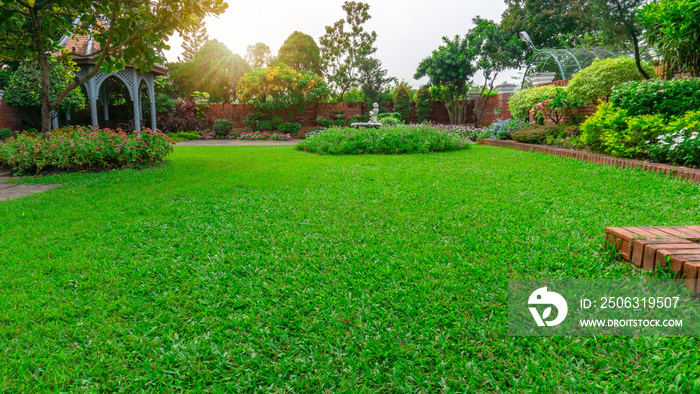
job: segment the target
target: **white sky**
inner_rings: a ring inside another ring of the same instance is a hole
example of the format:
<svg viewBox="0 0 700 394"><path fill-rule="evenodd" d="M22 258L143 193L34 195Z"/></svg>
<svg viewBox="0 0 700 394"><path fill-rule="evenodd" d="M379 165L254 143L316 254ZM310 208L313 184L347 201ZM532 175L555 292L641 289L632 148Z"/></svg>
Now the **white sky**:
<svg viewBox="0 0 700 394"><path fill-rule="evenodd" d="M506 5L502 0L479 1L473 0L434 0L430 1L416 0L365 0L370 6L369 13L372 18L364 24L365 31L376 31L378 37L375 45L378 49L375 54L389 74L416 87L426 82L425 78L417 82L413 77L420 61L442 44L441 37L446 36L464 35L473 26L471 19L477 15L499 22ZM228 0L229 7L221 16L205 18L205 22L209 38L221 41L233 52L245 56L248 46L260 42L267 44L274 56L289 35L296 30L312 36L318 44L320 38L325 32L326 27L347 16L341 7L345 0L264 0L244 1ZM169 42L171 49L165 53L169 61L176 61L182 50L180 37L176 35ZM509 80L515 71L498 76L497 83ZM480 81L478 73L474 79Z"/></svg>

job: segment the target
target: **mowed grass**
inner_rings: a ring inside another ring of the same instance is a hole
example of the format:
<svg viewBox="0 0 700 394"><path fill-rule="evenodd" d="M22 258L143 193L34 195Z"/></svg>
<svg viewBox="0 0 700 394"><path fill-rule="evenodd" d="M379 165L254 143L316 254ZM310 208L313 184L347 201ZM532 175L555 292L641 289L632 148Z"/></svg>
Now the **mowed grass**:
<svg viewBox="0 0 700 394"><path fill-rule="evenodd" d="M638 271L616 260L601 246L605 226L687 225L700 223L700 187L659 175L595 165L568 159L485 146L452 153L393 156L318 156L284 147L178 147L165 165L152 169L45 177L31 182L60 182L65 184L48 192L0 204L0 392L86 391L91 392L241 392L477 392L697 392L700 388L698 341L694 338L516 338L507 336L507 278L614 278L641 275Z"/></svg>

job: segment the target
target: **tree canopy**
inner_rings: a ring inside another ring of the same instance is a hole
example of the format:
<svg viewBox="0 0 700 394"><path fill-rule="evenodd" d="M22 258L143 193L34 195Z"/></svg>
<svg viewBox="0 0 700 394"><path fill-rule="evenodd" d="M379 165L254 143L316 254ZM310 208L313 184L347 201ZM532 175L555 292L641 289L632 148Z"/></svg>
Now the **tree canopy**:
<svg viewBox="0 0 700 394"><path fill-rule="evenodd" d="M362 25L371 18L369 14L369 4L355 1L346 1L342 7L346 14L346 18L338 20L333 26L326 26L326 33L320 38L321 52L325 70L324 74L337 95L338 101L342 101L344 93L357 84L360 64L365 59L377 51L374 46L377 36L376 32L366 32ZM346 32L346 23L348 28Z"/></svg>
<svg viewBox="0 0 700 394"><path fill-rule="evenodd" d="M241 56L233 53L223 44L215 39L206 42L194 56L193 61L171 65L170 76L176 91L182 97L188 97L196 91L200 91L209 93L211 101L227 103L233 102L237 97L237 83L242 76L251 71L251 68Z"/></svg>
<svg viewBox="0 0 700 394"><path fill-rule="evenodd" d="M256 43L247 47L247 52L245 58L249 65L253 68L261 68L265 67L270 63L271 59L271 54L269 46L267 44L260 42Z"/></svg>
<svg viewBox="0 0 700 394"><path fill-rule="evenodd" d="M39 70L43 116L42 121L42 132L49 132L51 125L50 114L72 90L86 82L99 71L112 72L119 70L130 64L143 71L150 71L154 63L160 60L159 53L168 47L165 43L166 39L176 31L182 32L207 15L221 13L228 7L224 0L191 1L187 0L161 0L157 1L127 0L100 1L90 0L67 0L59 2L44 0L19 0L11 2L0 2L0 29L3 33L0 37L0 61L13 60L26 62ZM69 63L75 55L61 48L59 38L65 35L90 35L100 45L93 45L92 53L84 55L95 60L94 69L68 85L52 100L50 94L50 71L60 64ZM58 61L50 60L54 55Z"/></svg>
<svg viewBox="0 0 700 394"><path fill-rule="evenodd" d="M320 75L322 74L322 63L320 55L320 50L313 37L298 31L296 31L288 37L280 48L275 63L283 63L294 69L308 71Z"/></svg>
<svg viewBox="0 0 700 394"><path fill-rule="evenodd" d="M183 60L187 62L193 60L196 53L209 39L206 27L202 21L198 21L196 25L192 26L191 30L183 34Z"/></svg>

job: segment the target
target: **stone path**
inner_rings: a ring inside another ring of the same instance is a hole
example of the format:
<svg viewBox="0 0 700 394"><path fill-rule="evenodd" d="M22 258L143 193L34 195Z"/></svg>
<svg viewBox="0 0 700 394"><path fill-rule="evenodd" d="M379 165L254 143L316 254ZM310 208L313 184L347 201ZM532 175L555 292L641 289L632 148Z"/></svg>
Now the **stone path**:
<svg viewBox="0 0 700 394"><path fill-rule="evenodd" d="M10 179L10 173L0 170L0 201L5 201L18 198L48 190L59 185L57 184L6 184L4 182Z"/></svg>
<svg viewBox="0 0 700 394"><path fill-rule="evenodd" d="M301 140L279 141L273 141L269 140L263 141L230 140L191 140L189 141L176 142L176 146L265 146L288 145L294 145Z"/></svg>

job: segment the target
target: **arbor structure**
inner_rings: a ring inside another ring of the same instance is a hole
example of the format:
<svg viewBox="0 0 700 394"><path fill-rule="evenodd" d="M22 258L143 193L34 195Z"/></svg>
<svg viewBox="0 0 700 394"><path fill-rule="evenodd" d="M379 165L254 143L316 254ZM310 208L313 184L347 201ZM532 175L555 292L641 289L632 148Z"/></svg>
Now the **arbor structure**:
<svg viewBox="0 0 700 394"><path fill-rule="evenodd" d="M445 98L445 104L452 124L461 124L465 121L468 103L466 99L468 79L473 76L475 69L473 62L476 57L475 51L469 47L469 42L458 35L452 40L443 36L444 45L433 51L431 56L422 60L413 78L419 79L427 75L432 86L442 87L441 91Z"/></svg>
<svg viewBox="0 0 700 394"><path fill-rule="evenodd" d="M360 63L376 51L374 46L377 36L376 32L366 32L362 25L371 18L369 14L369 4L355 1L346 1L342 7L347 15L345 19L341 19L331 26L326 26L326 32L320 39L322 57L324 64L326 79L337 95L338 101L342 101L344 93L358 83Z"/></svg>
<svg viewBox="0 0 700 394"><path fill-rule="evenodd" d="M51 127L51 115L70 91L87 82L101 70L109 73L121 70L127 65L132 65L139 70L148 72L158 60L160 51L167 48L165 41L176 30L182 32L204 16L223 12L228 6L223 0L205 0L196 2L185 0L161 0L157 1L129 0L98 1L92 0L68 0L60 2L45 0L20 0L0 3L0 29L3 33L0 39L0 61L13 60L26 62L38 70L41 91L42 113L42 132L48 132ZM92 59L94 64L52 99L50 93L50 71L59 64L69 63L76 58ZM92 38L93 45L82 54L73 53L68 49L63 49L58 38L62 37L87 36ZM57 61L51 62L53 56Z"/></svg>
<svg viewBox="0 0 700 394"><path fill-rule="evenodd" d="M294 31L285 41L278 51L278 55L275 61L276 64L283 63L296 70L305 70L320 75L322 74L322 61L320 55L320 50L313 37L298 31Z"/></svg>
<svg viewBox="0 0 700 394"><path fill-rule="evenodd" d="M182 45L183 51L183 60L186 62L193 60L195 55L199 50L209 39L206 27L202 21L198 21L196 25L192 26L191 30L184 32Z"/></svg>
<svg viewBox="0 0 700 394"><path fill-rule="evenodd" d="M270 63L271 59L271 54L269 46L261 42L256 43L247 47L247 53L245 58L249 65L253 68L264 68Z"/></svg>

